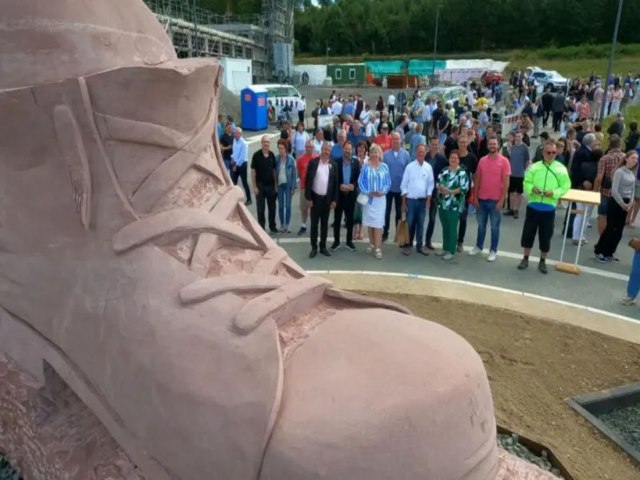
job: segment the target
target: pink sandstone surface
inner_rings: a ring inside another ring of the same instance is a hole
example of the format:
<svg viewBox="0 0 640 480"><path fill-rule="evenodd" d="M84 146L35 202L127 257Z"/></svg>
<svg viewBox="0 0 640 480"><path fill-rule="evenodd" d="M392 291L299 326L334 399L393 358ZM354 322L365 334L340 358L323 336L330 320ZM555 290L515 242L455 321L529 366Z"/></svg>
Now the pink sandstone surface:
<svg viewBox="0 0 640 480"><path fill-rule="evenodd" d="M0 427L0 445L28 479L266 480L271 479L438 479L465 480L546 478L534 469L498 451L491 393L481 359L463 338L439 325L414 317L400 306L335 290L326 280L308 276L254 221L226 173L214 133L221 68L214 59L178 60L160 24L140 0L52 0L44 1L4 0L0 28L0 109L7 120L0 132Z"/></svg>

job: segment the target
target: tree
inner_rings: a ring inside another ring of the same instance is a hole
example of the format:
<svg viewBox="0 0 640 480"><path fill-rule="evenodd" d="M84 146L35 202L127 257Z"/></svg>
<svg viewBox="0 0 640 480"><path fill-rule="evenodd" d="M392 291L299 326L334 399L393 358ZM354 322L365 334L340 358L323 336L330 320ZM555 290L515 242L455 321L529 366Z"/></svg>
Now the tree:
<svg viewBox="0 0 640 480"><path fill-rule="evenodd" d="M433 50L436 4L441 3L438 42L438 52L465 52L494 49L533 48L609 42L612 34L618 0L352 0L318 0L317 7L308 4L309 0L296 0L299 6L295 11L296 32L301 52L324 55L328 44L332 54L358 55L374 51L381 54L399 54L407 52L430 54ZM640 0L625 0L619 35L620 41L626 43L640 43L640 30L637 25Z"/></svg>

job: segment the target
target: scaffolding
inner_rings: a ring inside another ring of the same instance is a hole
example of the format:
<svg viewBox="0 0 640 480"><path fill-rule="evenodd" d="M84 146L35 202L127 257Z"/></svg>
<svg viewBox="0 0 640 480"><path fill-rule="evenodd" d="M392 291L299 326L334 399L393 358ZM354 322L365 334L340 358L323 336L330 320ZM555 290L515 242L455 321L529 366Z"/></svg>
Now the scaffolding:
<svg viewBox="0 0 640 480"><path fill-rule="evenodd" d="M262 0L262 6L264 29L266 36L266 55L270 60L272 68L270 72L273 78L277 78L282 82L291 78L293 74L294 6L294 0Z"/></svg>
<svg viewBox="0 0 640 480"><path fill-rule="evenodd" d="M191 0L144 0L154 13L171 39L179 57L208 56L252 59L253 73L256 81L267 81L277 78L284 82L291 78L293 65L293 14L294 0L263 0L261 14L239 16L215 14L205 9L195 6Z"/></svg>

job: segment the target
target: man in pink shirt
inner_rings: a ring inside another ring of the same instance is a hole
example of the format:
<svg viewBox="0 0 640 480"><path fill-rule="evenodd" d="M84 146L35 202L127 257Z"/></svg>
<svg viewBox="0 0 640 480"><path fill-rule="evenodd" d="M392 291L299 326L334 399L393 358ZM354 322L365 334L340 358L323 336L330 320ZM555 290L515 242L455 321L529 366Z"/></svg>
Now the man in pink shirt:
<svg viewBox="0 0 640 480"><path fill-rule="evenodd" d="M491 246L487 261L494 262L496 258L500 227L501 213L508 190L511 171L509 160L498 152L499 146L497 138L493 137L488 140L487 147L489 153L480 159L474 179L474 205L477 210L478 229L476 245L468 254L474 256L482 252L485 238L487 221L491 219Z"/></svg>

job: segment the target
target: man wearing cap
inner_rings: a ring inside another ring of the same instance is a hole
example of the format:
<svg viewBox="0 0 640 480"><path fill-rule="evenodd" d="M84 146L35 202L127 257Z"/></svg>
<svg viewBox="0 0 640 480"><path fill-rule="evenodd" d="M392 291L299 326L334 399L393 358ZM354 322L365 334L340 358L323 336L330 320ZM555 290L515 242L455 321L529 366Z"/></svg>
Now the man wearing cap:
<svg viewBox="0 0 640 480"><path fill-rule="evenodd" d="M541 254L538 269L542 274L547 274L546 258L550 249L550 242L554 228L556 207L559 200L571 188L571 182L566 167L556 159L556 145L554 140L547 140L544 145L543 152L543 161L534 163L526 172L524 179L524 189L529 200L526 211L521 240L521 245L524 250L524 256L517 268L521 270L528 268L529 257L537 232Z"/></svg>

